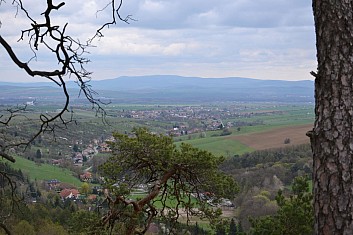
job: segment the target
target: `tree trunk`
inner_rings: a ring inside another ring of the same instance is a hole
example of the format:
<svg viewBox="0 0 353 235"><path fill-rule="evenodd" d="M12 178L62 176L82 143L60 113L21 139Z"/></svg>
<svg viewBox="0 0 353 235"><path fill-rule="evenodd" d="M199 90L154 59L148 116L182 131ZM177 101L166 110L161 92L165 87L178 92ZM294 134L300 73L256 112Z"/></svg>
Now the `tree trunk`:
<svg viewBox="0 0 353 235"><path fill-rule="evenodd" d="M316 32L318 71L315 81L315 94L316 104L315 108L316 118L313 131L310 136L314 157L313 173L314 189L315 234L353 234L353 162L352 158L353 154L353 42L353 0L313 0L313 8Z"/></svg>

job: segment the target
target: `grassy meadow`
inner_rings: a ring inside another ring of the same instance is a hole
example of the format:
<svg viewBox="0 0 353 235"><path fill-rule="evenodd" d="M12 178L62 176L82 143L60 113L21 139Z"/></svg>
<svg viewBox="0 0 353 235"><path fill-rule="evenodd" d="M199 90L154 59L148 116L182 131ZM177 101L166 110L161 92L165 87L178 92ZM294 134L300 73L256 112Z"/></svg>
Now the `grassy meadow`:
<svg viewBox="0 0 353 235"><path fill-rule="evenodd" d="M231 156L229 155L233 153L242 154L248 152L254 151L255 150L243 144L239 141L236 141L222 137L206 137L204 138L196 139L185 141L181 141L192 145L195 147L212 152L214 154L219 156L220 155L221 155L225 157ZM177 146L181 144L181 142L177 142L176 144Z"/></svg>
<svg viewBox="0 0 353 235"><path fill-rule="evenodd" d="M41 164L39 165L34 162L18 156L15 163L11 165L13 168L17 169L21 169L21 170L24 174L29 176L31 180L42 180L57 179L57 180L75 185L76 187L80 187L82 183L78 178L74 177L72 172L66 169L51 165L47 164Z"/></svg>

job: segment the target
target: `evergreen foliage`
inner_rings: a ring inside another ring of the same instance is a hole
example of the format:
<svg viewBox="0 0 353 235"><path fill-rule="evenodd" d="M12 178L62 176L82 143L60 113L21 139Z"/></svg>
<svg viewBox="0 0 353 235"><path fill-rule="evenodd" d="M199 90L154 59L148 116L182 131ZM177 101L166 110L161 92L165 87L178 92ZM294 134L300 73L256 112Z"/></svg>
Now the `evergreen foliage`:
<svg viewBox="0 0 353 235"><path fill-rule="evenodd" d="M267 216L251 220L252 225L251 234L256 235L262 235L267 234L280 235L284 234L289 235L300 235L313 234L313 229L314 217L312 201L313 197L311 192L309 192L308 181L307 177L297 177L293 183L292 189L294 194L287 198L283 195L282 191L279 191L276 199L279 209L275 215L271 216Z"/></svg>
<svg viewBox="0 0 353 235"><path fill-rule="evenodd" d="M116 223L124 221L127 230L126 234L132 234L136 231L142 233L146 231L153 218L158 217L165 218L169 221L178 221L181 210L185 210L188 218L194 215L206 217L212 220L220 216L220 209L213 209L209 206L209 202L216 203L222 197L233 198L238 189L234 179L218 170L223 158L217 157L206 151L198 149L184 143L177 148L170 137L150 133L146 128L134 129L134 137L118 133L114 134L115 141L109 143L114 154L106 163L101 166L101 172L106 181L106 186L110 191L108 202L110 206L110 212L104 217L104 222L111 227ZM132 200L128 199L130 194L139 185L143 185L147 188L147 195L140 199ZM161 208L157 211L157 204L161 204Z"/></svg>

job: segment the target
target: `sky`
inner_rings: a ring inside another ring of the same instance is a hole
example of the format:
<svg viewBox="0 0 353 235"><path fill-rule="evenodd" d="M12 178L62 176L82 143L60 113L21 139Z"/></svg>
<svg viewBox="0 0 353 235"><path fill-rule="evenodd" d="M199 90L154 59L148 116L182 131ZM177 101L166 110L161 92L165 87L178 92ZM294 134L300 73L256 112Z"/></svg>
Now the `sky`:
<svg viewBox="0 0 353 235"><path fill-rule="evenodd" d="M123 22L104 30L104 38L94 41L94 47L90 48L87 56L91 61L86 68L93 73L91 79L98 80L115 78L121 76L152 75L172 75L206 77L244 77L262 79L287 80L313 80L310 71L316 71L316 60L315 37L311 1L304 0L151 0L124 0L120 13L122 17L131 15L134 20L127 24ZM67 31L75 38L83 42L94 35L96 29L109 19L112 13L107 10L97 12L109 3L105 0L67 0L65 5L53 16L53 22L59 25L68 22ZM33 53L28 46L28 42L22 41L18 42L22 30L28 28L29 23L21 12L17 12L10 0L0 4L0 35L10 42L15 51L23 61L30 61L29 65L36 69L48 69L56 66L48 53L40 51L36 60L32 59ZM4 49L0 47L0 81L23 82L44 81L40 78L31 78L25 72L14 65ZM23 0L24 5L35 20L42 21L41 14L45 9L45 0Z"/></svg>

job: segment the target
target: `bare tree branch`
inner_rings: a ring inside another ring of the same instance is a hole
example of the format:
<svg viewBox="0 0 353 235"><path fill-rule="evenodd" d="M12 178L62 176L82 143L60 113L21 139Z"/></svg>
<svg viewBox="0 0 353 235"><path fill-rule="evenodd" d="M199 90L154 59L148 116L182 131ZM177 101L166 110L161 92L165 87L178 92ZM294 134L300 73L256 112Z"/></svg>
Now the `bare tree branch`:
<svg viewBox="0 0 353 235"><path fill-rule="evenodd" d="M11 156L4 152L0 150L0 156L3 158L7 159L9 161L14 163L16 160Z"/></svg>
<svg viewBox="0 0 353 235"><path fill-rule="evenodd" d="M103 121L106 113L102 105L108 104L96 98L97 93L94 91L89 83L91 79L91 72L85 69L86 64L91 61L84 56L88 53L87 51L92 45L94 39L103 37L103 30L111 25L116 24L118 20L128 23L129 20L133 20L130 15L123 19L119 12L122 6L123 0L117 1L113 0L106 7L110 7L111 13L111 21L104 24L97 30L92 38L83 43L79 40L74 38L67 33L68 23L61 25L55 25L52 21L52 15L54 11L60 11L65 5L65 0L56 5L50 0L46 0L45 10L38 16L32 16L30 11L24 5L25 1L21 0L11 0L10 4L16 8L15 18L21 11L30 23L28 28L21 30L18 41L28 41L29 47L33 54L27 62L22 61L12 45L5 36L0 34L0 44L18 68L23 69L30 77L42 77L56 84L61 90L64 95L64 103L59 111L55 114L42 113L38 116L39 122L39 127L30 137L22 138L12 139L5 133L10 129L10 124L15 122L18 117L25 115L27 106L3 110L0 110L0 151L0 157L14 163L15 159L11 154L11 149L15 147L23 147L27 148L37 137L44 133L49 132L55 135L55 130L59 128L66 128L69 123L73 122L73 112L69 110L70 99L70 95L66 84L68 79L74 79L80 90L79 95L83 95L91 104L96 113L102 115ZM53 69L34 69L31 63L37 59L37 52L43 50L48 52L52 55L53 60L57 63L57 67ZM0 175L8 184L7 186L11 192L12 211L17 203L16 186L15 180L5 171L0 171ZM129 202L123 198L119 198L114 201L115 204L123 203L126 206L132 206L141 210L139 203ZM2 217L0 223L0 227L6 234L11 235L11 231L7 227L5 222L6 218ZM7 4L5 0L0 0L0 5ZM151 217L155 212L150 208ZM69 118L65 115L69 113ZM2 23L0 20L0 28Z"/></svg>
<svg viewBox="0 0 353 235"><path fill-rule="evenodd" d="M7 235L12 235L11 231L8 229L4 223L0 223L0 227L4 230Z"/></svg>
<svg viewBox="0 0 353 235"><path fill-rule="evenodd" d="M21 61L13 48L3 35L0 35L0 44L5 50L11 59L19 68L24 70L30 77L43 77L53 82L62 89L64 96L64 104L56 115L42 114L38 116L41 123L39 129L28 140L4 145L0 145L2 153L1 156L6 159L11 161L15 160L7 153L7 150L14 147L23 145L27 146L44 132L52 132L54 136L55 129L67 126L73 119L73 113L69 111L70 95L66 85L67 79L73 78L80 89L79 96L83 95L91 104L96 113L102 116L103 123L105 120L106 113L102 105L110 104L94 97L98 94L94 91L89 83L91 79L91 73L85 69L85 65L91 61L85 56L89 47L91 47L95 38L103 37L103 30L111 25L116 24L118 20L126 23L130 20L133 20L129 14L126 18L122 18L119 12L123 4L122 0L117 1L113 0L103 9L110 8L111 14L111 21L103 24L96 32L94 36L84 43L74 39L66 33L68 27L68 23L61 26L53 24L52 19L52 12L61 10L65 5L64 1L56 5L50 0L46 0L45 10L41 14L42 20L36 20L25 7L23 0L12 0L11 4L17 8L16 16L21 10L30 23L30 27L21 31L21 34L18 41L23 41L28 40L30 48L33 53L33 57L27 62ZM33 59L37 59L37 51L44 49L53 54L55 60L57 60L58 68L51 70L34 70L30 64ZM0 113L0 125L7 126L16 116L15 112L8 110L9 115L7 120L1 119L5 116ZM72 113L68 119L63 116L67 113ZM0 0L0 4L6 4L5 0ZM45 46L40 49L40 45Z"/></svg>
<svg viewBox="0 0 353 235"><path fill-rule="evenodd" d="M100 38L104 36L103 32L102 32L105 28L109 28L111 25L115 25L117 23L116 16L117 14L118 19L128 24L131 23L128 21L132 20L132 21L136 21L136 19L132 19L132 15L128 15L124 18L122 18L119 12L122 6L123 2L123 0L117 0L119 1L113 0L111 0L111 2L107 4L104 8L98 11L97 11L96 15L97 14L110 6L111 8L112 15L111 17L111 21L104 24L97 30L95 35L87 42L91 43L95 38Z"/></svg>

